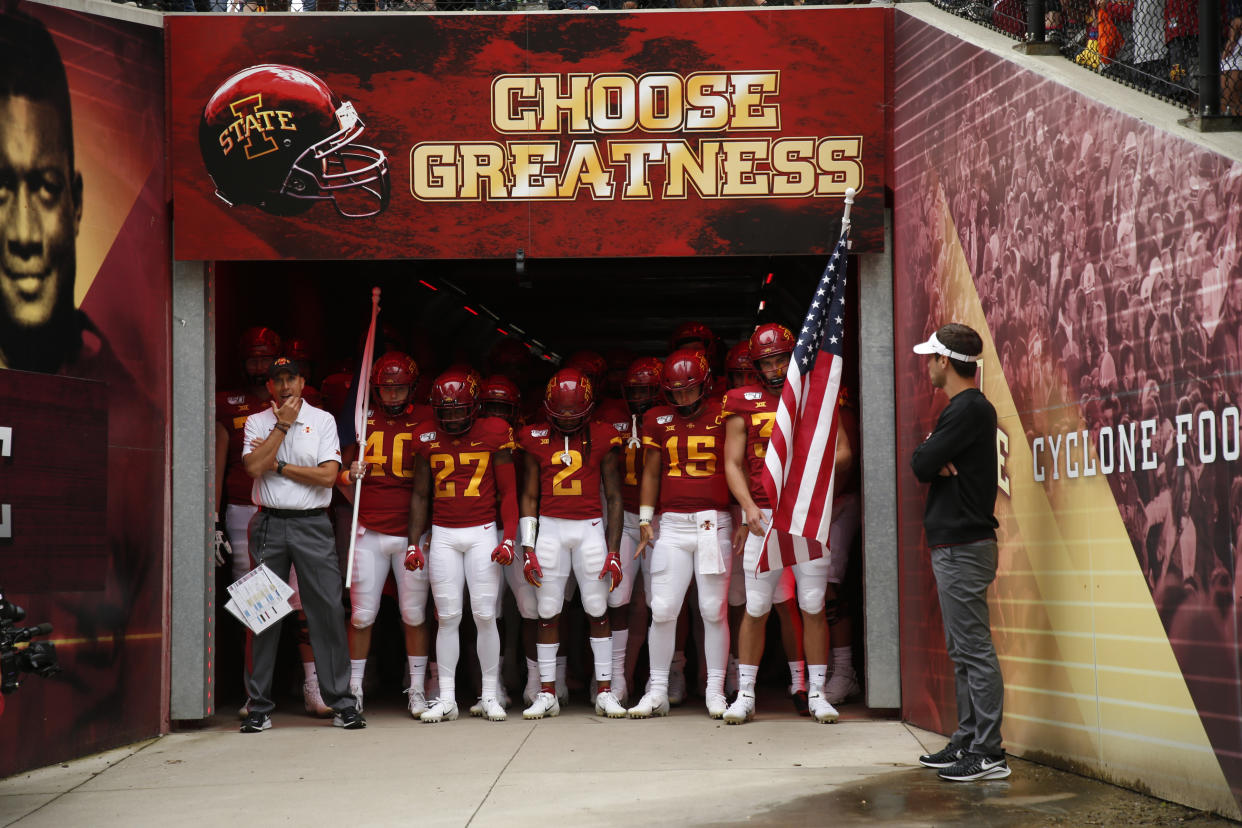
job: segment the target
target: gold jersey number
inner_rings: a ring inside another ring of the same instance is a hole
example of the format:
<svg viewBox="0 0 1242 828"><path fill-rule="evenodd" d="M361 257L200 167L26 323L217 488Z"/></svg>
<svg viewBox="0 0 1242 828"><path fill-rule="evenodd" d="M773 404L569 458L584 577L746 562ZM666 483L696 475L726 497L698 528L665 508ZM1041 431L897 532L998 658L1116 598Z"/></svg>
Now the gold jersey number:
<svg viewBox="0 0 1242 828"><path fill-rule="evenodd" d="M491 452L462 452L456 455L439 453L431 455L428 462L435 472L435 482L434 497L457 497L457 486L455 481L449 479L459 466L463 468L473 465L474 470L462 496L478 498L482 481L490 463Z"/></svg>
<svg viewBox="0 0 1242 828"><path fill-rule="evenodd" d="M690 436L686 437L684 465L679 453L679 436L668 437L664 445L668 458L667 477L677 477L686 476L695 478L712 477L717 471L715 449L716 437L708 434L707 436Z"/></svg>

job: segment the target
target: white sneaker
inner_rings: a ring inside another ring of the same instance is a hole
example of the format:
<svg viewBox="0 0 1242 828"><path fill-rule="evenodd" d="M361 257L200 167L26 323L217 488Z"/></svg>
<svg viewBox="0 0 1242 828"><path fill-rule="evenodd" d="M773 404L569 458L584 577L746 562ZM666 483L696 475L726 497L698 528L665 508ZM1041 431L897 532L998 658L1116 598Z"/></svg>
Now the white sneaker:
<svg viewBox="0 0 1242 828"><path fill-rule="evenodd" d="M729 707L725 694L710 691L705 693L705 697L706 705L709 717L715 719L721 719Z"/></svg>
<svg viewBox="0 0 1242 828"><path fill-rule="evenodd" d="M637 705L626 711L629 718L641 719L664 716L668 716L670 704L667 696L649 692L642 697Z"/></svg>
<svg viewBox="0 0 1242 828"><path fill-rule="evenodd" d="M420 721L428 723L437 723L443 721L452 721L457 719L459 714L458 707L455 701L450 699L438 698L429 708L420 715Z"/></svg>
<svg viewBox="0 0 1242 828"><path fill-rule="evenodd" d="M480 715L487 720L499 722L507 720L507 713L497 698L493 697L480 699L479 704L481 708Z"/></svg>
<svg viewBox="0 0 1242 828"><path fill-rule="evenodd" d="M625 718L627 715L627 711L621 704L617 696L610 690L597 694L595 698L595 711L596 715L605 715L610 718Z"/></svg>
<svg viewBox="0 0 1242 828"><path fill-rule="evenodd" d="M469 709L470 716L477 718L483 716L484 711L483 702L483 698L479 697L473 705Z"/></svg>
<svg viewBox="0 0 1242 828"><path fill-rule="evenodd" d="M542 690L536 696L531 705L523 711L523 718L528 720L541 719L545 717L553 717L559 715L560 707L557 695Z"/></svg>
<svg viewBox="0 0 1242 828"><path fill-rule="evenodd" d="M405 691L408 697L408 708L410 715L417 720L428 708L426 698L423 692L411 688Z"/></svg>
<svg viewBox="0 0 1242 828"><path fill-rule="evenodd" d="M723 720L728 724L734 725L744 723L753 719L755 711L755 698L753 693L739 692L738 696L723 715Z"/></svg>
<svg viewBox="0 0 1242 828"><path fill-rule="evenodd" d="M842 703L848 698L860 693L860 687L856 675L852 669L832 673L824 688L824 696L829 703L834 705Z"/></svg>
<svg viewBox="0 0 1242 828"><path fill-rule="evenodd" d="M359 713L363 712L363 690L361 685L350 685L350 692L356 702L355 707Z"/></svg>
<svg viewBox="0 0 1242 828"><path fill-rule="evenodd" d="M313 680L304 682L303 686L304 702L305 709L308 714L321 718L333 715L333 711L323 701L318 682Z"/></svg>
<svg viewBox="0 0 1242 828"><path fill-rule="evenodd" d="M839 714L835 707L827 700L820 688L813 688L808 696L808 709L812 718L819 723L836 723L839 718Z"/></svg>
<svg viewBox="0 0 1242 828"><path fill-rule="evenodd" d="M670 672L669 676L667 701L672 706L676 706L681 704L685 701L687 689L684 671L679 669L674 668Z"/></svg>

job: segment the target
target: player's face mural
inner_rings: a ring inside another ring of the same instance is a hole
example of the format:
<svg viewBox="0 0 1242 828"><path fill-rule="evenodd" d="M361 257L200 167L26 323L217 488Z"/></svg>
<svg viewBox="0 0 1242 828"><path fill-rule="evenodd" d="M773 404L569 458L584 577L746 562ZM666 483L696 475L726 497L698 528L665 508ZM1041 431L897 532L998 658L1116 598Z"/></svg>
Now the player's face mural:
<svg viewBox="0 0 1242 828"><path fill-rule="evenodd" d="M81 217L81 181L71 166L62 114L50 103L19 96L0 98L0 229L3 235L3 246L0 250L0 306L3 323L27 330L49 324L58 308L72 305L75 264L75 241Z"/></svg>

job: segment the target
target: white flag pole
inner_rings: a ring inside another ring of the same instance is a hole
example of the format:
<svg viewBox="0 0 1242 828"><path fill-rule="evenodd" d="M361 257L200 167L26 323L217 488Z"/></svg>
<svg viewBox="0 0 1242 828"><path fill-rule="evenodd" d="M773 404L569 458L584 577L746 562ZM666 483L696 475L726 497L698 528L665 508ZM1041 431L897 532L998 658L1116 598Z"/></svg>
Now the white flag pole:
<svg viewBox="0 0 1242 828"><path fill-rule="evenodd" d="M358 449L357 459L365 462L366 431L371 367L374 355L374 342L379 309L380 287L373 287L371 320L363 353L361 369L357 389L355 411L355 425ZM357 535L362 477L358 477L355 483L345 585L346 589L351 587Z"/></svg>

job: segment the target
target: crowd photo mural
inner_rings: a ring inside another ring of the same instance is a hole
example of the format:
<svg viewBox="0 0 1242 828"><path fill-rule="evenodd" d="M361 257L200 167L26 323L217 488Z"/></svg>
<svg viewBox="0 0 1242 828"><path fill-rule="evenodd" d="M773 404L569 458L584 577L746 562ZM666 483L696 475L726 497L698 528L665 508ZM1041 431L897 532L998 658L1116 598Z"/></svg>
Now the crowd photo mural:
<svg viewBox="0 0 1242 828"><path fill-rule="evenodd" d="M992 622L1006 680L1006 742L1011 751L1074 766L1178 800L1235 814L1242 785L1242 712L1239 708L1238 556L1242 551L1242 476L1239 405L1242 394L1242 166L1017 68L1000 57L957 43L952 63L897 59L896 83L917 88L896 115L896 230L898 395L906 415L899 424L899 456L907 456L931 427L943 403L931 395L924 361L909 350L943 322L963 321L986 333L982 388L998 409L1000 568L992 600ZM903 683L912 720L953 729L952 687L937 626L903 623ZM935 612L936 600L920 530L922 490L907 470L901 480L904 607ZM910 18L899 18L897 39L910 54L949 54L948 37Z"/></svg>
<svg viewBox="0 0 1242 828"><path fill-rule="evenodd" d="M54 630L38 640L54 644L62 672L45 679L23 674L0 719L0 776L156 735L166 719L164 626L169 308L169 249L163 151L163 54L161 30L35 4L18 3L0 15L0 365L0 593L27 615L17 626L50 623Z"/></svg>

